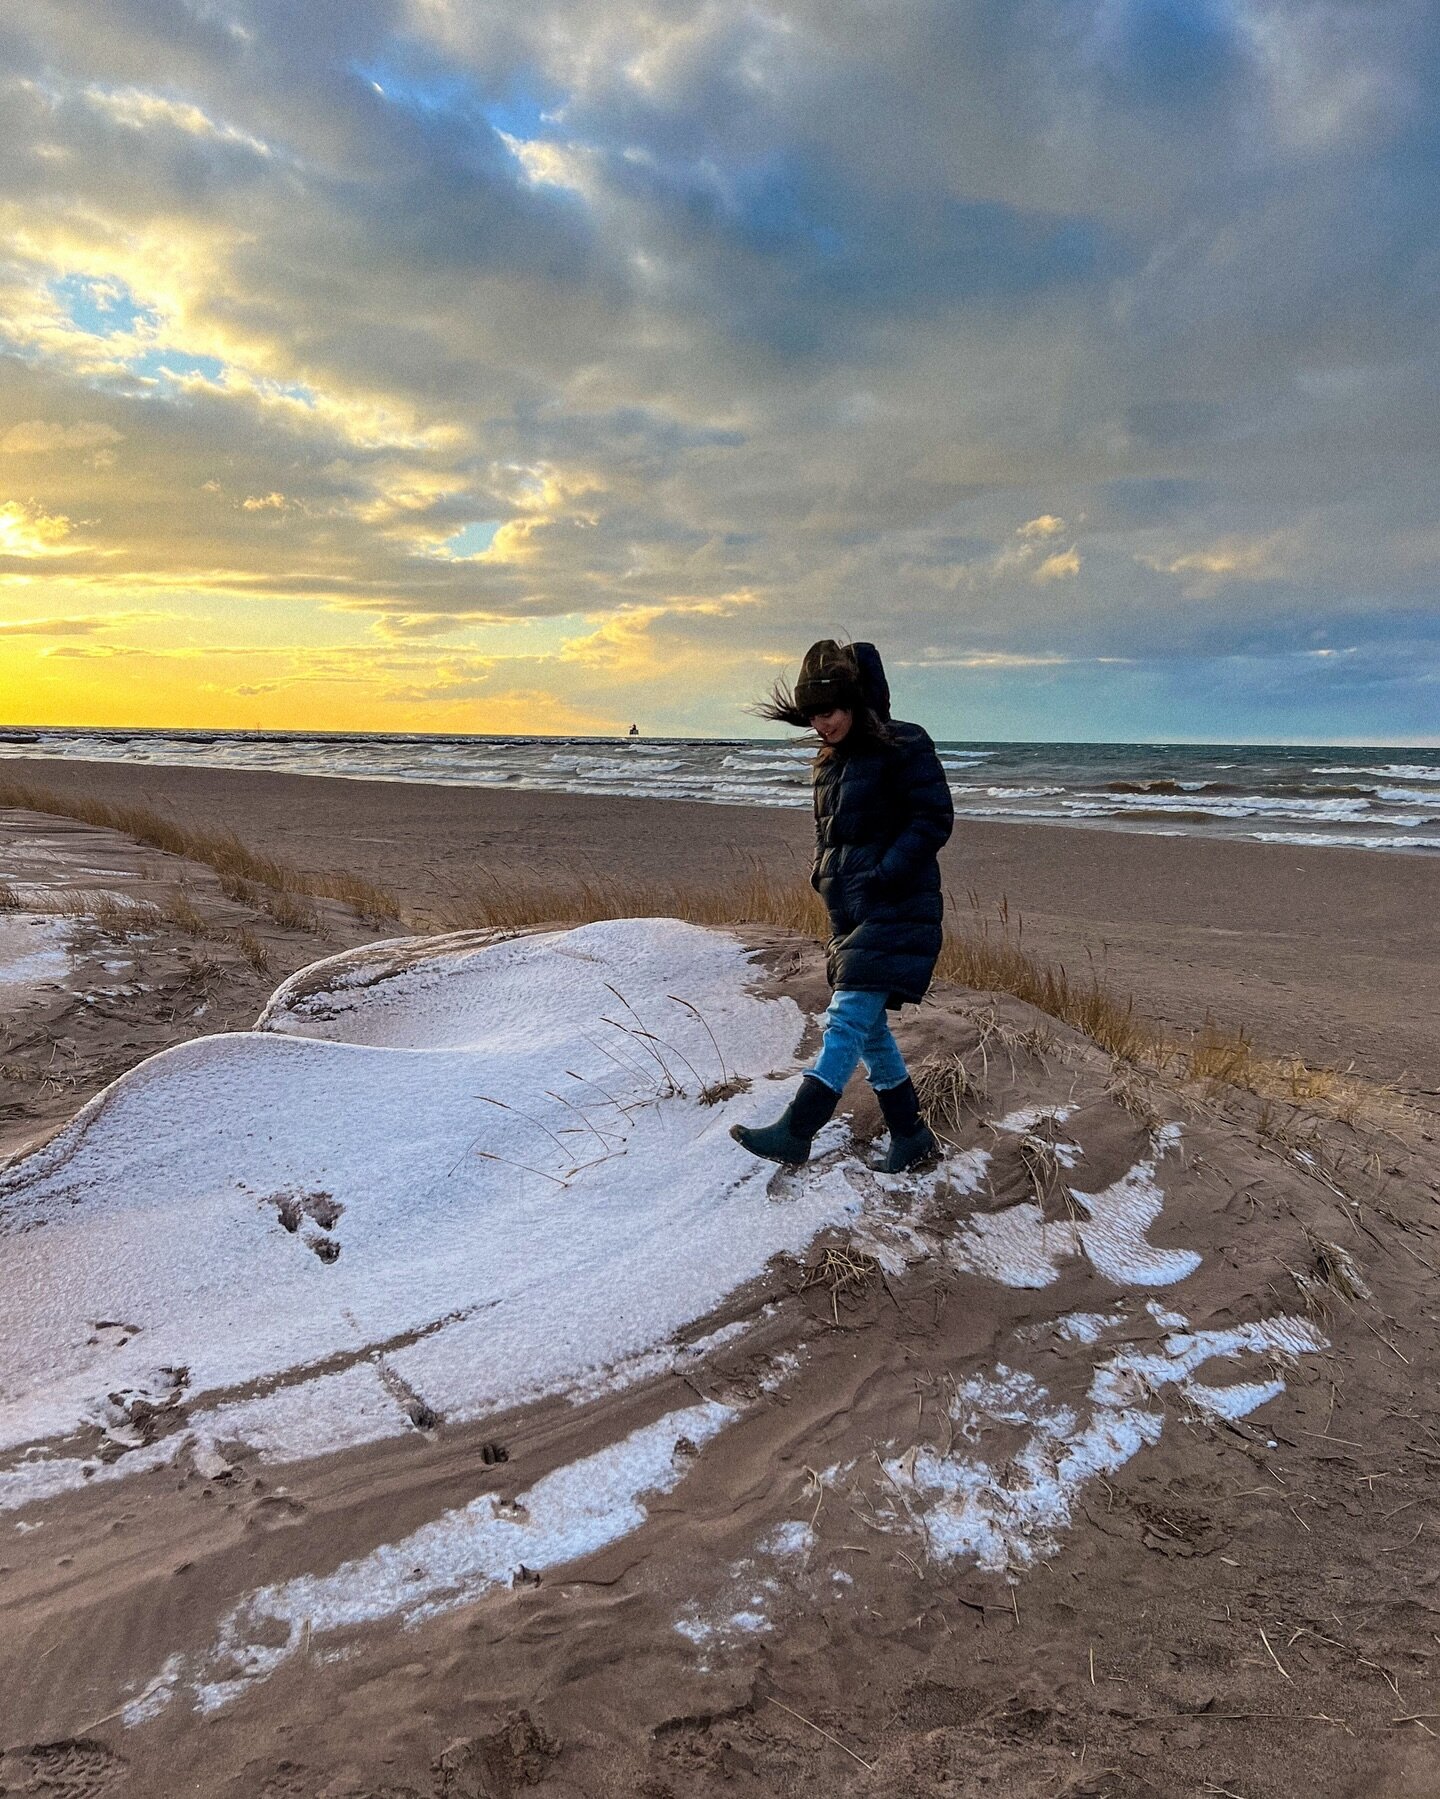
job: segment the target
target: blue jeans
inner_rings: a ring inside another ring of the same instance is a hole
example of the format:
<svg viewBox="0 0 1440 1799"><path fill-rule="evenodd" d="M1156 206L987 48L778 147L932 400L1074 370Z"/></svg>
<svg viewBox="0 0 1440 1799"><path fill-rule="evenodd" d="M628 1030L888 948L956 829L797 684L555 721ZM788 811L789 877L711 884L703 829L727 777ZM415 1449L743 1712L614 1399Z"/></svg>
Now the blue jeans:
<svg viewBox="0 0 1440 1799"><path fill-rule="evenodd" d="M824 1038L820 1054L810 1074L837 1093L842 1092L858 1064L863 1061L872 1086L877 1092L897 1087L909 1078L907 1068L886 1020L885 992L850 988L836 990L825 1015Z"/></svg>

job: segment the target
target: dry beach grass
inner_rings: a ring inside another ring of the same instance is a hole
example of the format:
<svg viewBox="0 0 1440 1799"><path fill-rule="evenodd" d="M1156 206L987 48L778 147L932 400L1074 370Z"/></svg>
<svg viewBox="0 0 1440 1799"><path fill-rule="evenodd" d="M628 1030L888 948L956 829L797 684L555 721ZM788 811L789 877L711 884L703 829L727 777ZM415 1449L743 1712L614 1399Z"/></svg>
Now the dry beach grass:
<svg viewBox="0 0 1440 1799"><path fill-rule="evenodd" d="M1173 1073L1194 1084L1235 1088L1343 1122L1391 1123L1405 1109L1395 1090L1337 1068L1313 1067L1299 1057L1260 1054L1243 1029L1222 1030L1206 1019L1187 1033L1167 1032L1139 1015L1132 999L1120 993L1092 966L1080 977L1026 949L1023 924L1002 900L990 917L973 890L963 923L947 929L936 976L979 992L1010 995L1080 1031L1123 1064ZM711 926L769 925L824 938L825 910L803 880L779 880L756 860L725 887L593 876L562 885L489 876L442 906L428 925L448 929L523 929L627 917L672 916ZM64 793L12 780L0 780L0 803L119 831L141 844L213 869L227 897L258 907L287 930L317 931L316 899L339 901L365 925L423 928L394 893L363 876L342 870L307 871L243 843L233 831L197 831L142 805L118 805L91 794ZM142 919L124 900L103 894L80 902L103 928L135 928ZM169 923L202 938L209 930L179 889L162 909ZM264 951L248 931L239 947L262 970ZM0 908L21 903L14 887L0 887Z"/></svg>
<svg viewBox="0 0 1440 1799"><path fill-rule="evenodd" d="M232 831L208 832L188 828L147 806L113 804L94 796L65 794L10 779L0 781L0 805L32 810L122 832L142 844L214 869L228 898L259 904L282 924L291 928L313 928L316 913L308 901L316 897L335 899L351 907L365 921L380 924L399 919L402 909L393 896L361 877L342 872L317 875L305 873L241 842Z"/></svg>

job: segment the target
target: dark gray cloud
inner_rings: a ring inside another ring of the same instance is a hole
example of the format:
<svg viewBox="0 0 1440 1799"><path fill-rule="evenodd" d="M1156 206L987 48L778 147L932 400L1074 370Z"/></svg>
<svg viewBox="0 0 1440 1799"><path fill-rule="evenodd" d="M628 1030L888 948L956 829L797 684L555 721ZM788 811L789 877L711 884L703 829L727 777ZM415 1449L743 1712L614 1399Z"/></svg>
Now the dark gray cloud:
<svg viewBox="0 0 1440 1799"><path fill-rule="evenodd" d="M33 518L54 518L46 578L131 593L191 580L197 592L335 606L413 645L503 619L569 619L586 649L555 664L566 695L594 681L667 681L688 656L698 680L694 719L714 727L749 656L781 655L836 627L892 643L928 704L1015 721L1063 704L1141 731L1169 706L1253 736L1333 713L1334 732L1435 731L1440 355L1440 18L1424 0L1027 0L1007 8L972 0L804 0L770 11L728 4L335 0L116 0L102 11L34 0L0 25L0 189L6 235L0 399L10 421L104 424L114 447L0 468L17 523L7 568L34 563ZM446 543L482 520L501 528L494 553L460 560ZM120 296L84 311L85 278Z"/></svg>

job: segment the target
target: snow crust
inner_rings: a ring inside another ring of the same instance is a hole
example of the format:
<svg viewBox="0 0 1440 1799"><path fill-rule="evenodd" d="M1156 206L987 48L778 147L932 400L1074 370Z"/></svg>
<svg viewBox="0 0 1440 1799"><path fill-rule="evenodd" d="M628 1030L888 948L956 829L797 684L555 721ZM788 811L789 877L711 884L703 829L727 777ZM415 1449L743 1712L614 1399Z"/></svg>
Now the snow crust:
<svg viewBox="0 0 1440 1799"><path fill-rule="evenodd" d="M1125 1346L1095 1362L1084 1409L1052 1401L1049 1391L1033 1374L1000 1365L959 1385L949 1409L960 1437L977 1446L998 1429L1022 1432L1014 1452L1001 1463L980 1454L945 1454L924 1446L884 1462L885 1471L904 1502L906 1521L919 1530L936 1560L970 1559L985 1571L1014 1575L1055 1552L1060 1534L1070 1526L1077 1496L1094 1479L1115 1474L1142 1448L1159 1442L1166 1419L1160 1394L1172 1387L1183 1401L1213 1417L1241 1418L1285 1389L1281 1375L1219 1387L1193 1379L1197 1371L1213 1360L1260 1356L1280 1364L1327 1347L1325 1340L1306 1319L1282 1317L1222 1330L1174 1330L1154 1351ZM1076 1332L1065 1333L1082 1342L1093 1342L1110 1321L1090 1314Z"/></svg>
<svg viewBox="0 0 1440 1799"><path fill-rule="evenodd" d="M44 984L63 981L73 964L68 921L48 916L18 912L0 914L0 992L4 992L6 1005L14 1005L25 990Z"/></svg>
<svg viewBox="0 0 1440 1799"><path fill-rule="evenodd" d="M48 1146L0 1172L0 1314L6 1318L7 1361L0 1387L0 1507L24 1504L89 1480L117 1478L195 1445L243 1442L272 1460L317 1453L410 1430L417 1410L464 1422L554 1393L590 1393L661 1370L674 1335L759 1273L777 1252L801 1253L821 1228L860 1217L866 1202L835 1165L798 1171L778 1204L767 1191L775 1171L730 1140L732 1121L773 1115L793 1088L761 1077L793 1063L805 1021L792 1000L755 995L752 956L734 937L671 920L624 920L497 941L493 934L373 946L307 970L278 990L256 1031L201 1038L158 1055L117 1081ZM142 1395L165 1416L128 1441L114 1393ZM702 1088L723 1078L756 1083L723 1103L702 1104ZM94 1453L104 1436L124 1452L111 1463Z"/></svg>
<svg viewBox="0 0 1440 1799"><path fill-rule="evenodd" d="M1096 1312L1075 1312L1061 1317L1053 1324L1053 1334L1065 1341L1088 1344L1096 1343L1106 1331L1124 1323L1124 1314L1119 1312L1100 1313Z"/></svg>
<svg viewBox="0 0 1440 1799"><path fill-rule="evenodd" d="M754 1554L731 1563L717 1601L708 1610L693 1602L676 1618L673 1629L699 1650L701 1671L709 1671L711 1653L734 1647L746 1638L774 1630L772 1610L803 1573L818 1539L812 1526L802 1520L787 1520L774 1527L756 1543Z"/></svg>
<svg viewBox="0 0 1440 1799"><path fill-rule="evenodd" d="M1085 1256L1099 1275L1118 1286L1150 1287L1173 1284L1197 1270L1202 1259L1195 1251L1155 1247L1146 1235L1161 1213L1164 1197L1156 1176L1159 1161L1178 1147L1181 1134L1178 1125L1164 1125L1154 1134L1151 1154L1137 1162L1116 1182L1094 1194L1075 1186L1068 1189L1074 1215L1063 1219L1047 1218L1039 1203L1025 1202L996 1213L974 1215L961 1226L950 1246L950 1257L960 1268L987 1276L1009 1287L1037 1289L1054 1283L1066 1262ZM1012 1115L994 1128L1028 1129L1036 1121L1030 1108Z"/></svg>
<svg viewBox="0 0 1440 1799"><path fill-rule="evenodd" d="M183 1693L202 1714L227 1706L295 1656L312 1638L391 1620L409 1626L469 1603L500 1586L580 1560L639 1528L647 1518L644 1499L672 1492L684 1477L691 1458L675 1451L681 1437L700 1449L738 1415L727 1405L709 1402L672 1412L588 1457L561 1467L509 1504L488 1493L325 1575L308 1574L255 1590L224 1618L212 1649L197 1658L174 1655L131 1705L126 1724L141 1722Z"/></svg>
<svg viewBox="0 0 1440 1799"><path fill-rule="evenodd" d="M372 945L303 970L277 990L254 1031L199 1039L159 1055L116 1082L47 1147L0 1170L0 1302L7 1352L0 1378L0 1511L179 1461L205 1480L225 1479L237 1454L281 1463L504 1411L556 1393L577 1404L691 1366L743 1338L755 1320L739 1319L697 1337L692 1328L781 1253L802 1254L819 1230L840 1224L891 1273L936 1252L931 1202L983 1186L991 1152L957 1151L927 1175L889 1178L861 1165L839 1120L817 1141L817 1161L781 1175L730 1140L733 1121L771 1118L789 1096L805 1019L791 1000L757 996L752 955L732 936L667 920L621 920L550 934L473 933ZM1115 1340L1129 1320L1124 1304L1017 1331L1016 1343L1050 1338L1083 1355L1090 1380L1082 1403L1058 1402L1037 1376L1001 1363L956 1388L952 1452L921 1446L882 1462L895 1523L923 1532L929 1554L1014 1575L1054 1550L1082 1490L1161 1438L1167 1394L1203 1417L1238 1420L1283 1392L1285 1364L1326 1345L1305 1319L1278 1318L1207 1332L1149 1298L1143 1311L1166 1335L1143 1348ZM204 1653L171 1655L124 1712L134 1725L182 1697L203 1713L230 1704L319 1638L386 1621L409 1625L617 1541L646 1521L646 1497L672 1492L702 1446L739 1414L710 1400L670 1415L542 1479L517 1501L485 1495L360 1558L249 1593ZM957 1267L1015 1288L1045 1288L1082 1257L1106 1284L1145 1291L1184 1281L1202 1258L1149 1242L1163 1205L1158 1169L1182 1139L1170 1124L1121 1178L1095 1193L1071 1184L1061 1220L1029 1202L963 1220L943 1250ZM791 1519L729 1567L718 1601L675 1622L703 1656L762 1634L811 1561L814 1529ZM1021 1136L1072 1107L1014 1110L990 1128ZM770 1393L799 1367L802 1346L773 1354L758 1387ZM1078 1144L1049 1143L1067 1173L1084 1162Z"/></svg>
<svg viewBox="0 0 1440 1799"><path fill-rule="evenodd" d="M1037 1104L1030 1104L1011 1111L998 1120L993 1121L991 1128L1002 1134L1022 1134L1033 1129L1042 1122L1064 1123L1073 1113L1075 1108L1069 1105L1046 1106Z"/></svg>

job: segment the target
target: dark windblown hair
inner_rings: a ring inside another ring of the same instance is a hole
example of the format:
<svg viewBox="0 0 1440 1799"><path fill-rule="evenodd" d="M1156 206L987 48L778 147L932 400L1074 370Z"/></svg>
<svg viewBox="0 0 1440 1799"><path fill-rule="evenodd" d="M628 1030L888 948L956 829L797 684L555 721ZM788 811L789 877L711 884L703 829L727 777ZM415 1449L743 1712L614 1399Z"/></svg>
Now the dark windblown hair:
<svg viewBox="0 0 1440 1799"><path fill-rule="evenodd" d="M801 704L809 692L853 712L852 735L883 745L892 739L888 723L871 702L852 646L823 639L806 652L799 678L793 688L785 679L776 680L767 698L751 708L758 717L808 730L814 712L826 707ZM829 746L822 745L817 753L822 761L832 753Z"/></svg>

